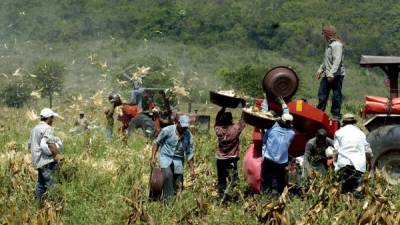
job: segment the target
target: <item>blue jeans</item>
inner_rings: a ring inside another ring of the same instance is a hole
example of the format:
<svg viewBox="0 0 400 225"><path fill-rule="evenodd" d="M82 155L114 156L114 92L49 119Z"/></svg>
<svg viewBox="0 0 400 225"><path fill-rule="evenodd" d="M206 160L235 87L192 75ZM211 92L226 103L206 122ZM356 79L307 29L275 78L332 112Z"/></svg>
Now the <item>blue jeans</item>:
<svg viewBox="0 0 400 225"><path fill-rule="evenodd" d="M38 200L38 202L40 206L43 200L43 197L48 188L52 186L55 182L53 177L57 168L57 164L56 162L52 162L40 168L38 168L38 178L35 191L37 202Z"/></svg>
<svg viewBox="0 0 400 225"><path fill-rule="evenodd" d="M176 193L176 192L183 189L183 174L176 174L174 171L174 167L173 162L169 167L165 168L161 168L163 175L164 179L162 195L164 199L171 197L177 194Z"/></svg>
<svg viewBox="0 0 400 225"><path fill-rule="evenodd" d="M333 94L332 99L331 114L336 117L341 118L341 114L342 94L342 85L344 77L344 76L339 75L334 77L333 83L329 83L326 77L321 78L318 94L319 102L317 106L317 108L323 111L325 111L325 110L331 89Z"/></svg>

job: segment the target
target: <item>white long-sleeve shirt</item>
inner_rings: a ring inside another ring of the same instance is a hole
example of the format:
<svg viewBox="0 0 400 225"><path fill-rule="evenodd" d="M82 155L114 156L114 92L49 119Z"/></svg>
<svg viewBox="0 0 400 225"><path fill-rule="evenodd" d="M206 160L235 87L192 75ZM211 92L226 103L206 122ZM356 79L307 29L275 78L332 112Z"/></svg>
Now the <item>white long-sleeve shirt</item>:
<svg viewBox="0 0 400 225"><path fill-rule="evenodd" d="M338 156L337 160L335 164L335 171L338 171L339 169L348 165L354 165L355 169L361 172L365 172L366 168L366 153L372 153L371 149L368 142L366 140L366 136L358 127L354 125L348 124L343 127L337 131L334 136L334 147L338 152Z"/></svg>
<svg viewBox="0 0 400 225"><path fill-rule="evenodd" d="M28 147L31 152L32 156L32 162L33 166L37 169L42 167L54 161L53 155L49 148L47 144L49 141L56 144L59 151L62 147L62 143L60 139L54 136L54 128L49 125L45 122L41 121L39 124L32 129L29 141L28 142Z"/></svg>
<svg viewBox="0 0 400 225"><path fill-rule="evenodd" d="M320 67L319 66L318 73L319 73L323 72L323 76L330 77L338 76L339 75L343 76L345 75L345 71L343 63L344 54L344 50L343 45L340 41L335 40L331 40L327 46L326 50L325 51L323 62Z"/></svg>

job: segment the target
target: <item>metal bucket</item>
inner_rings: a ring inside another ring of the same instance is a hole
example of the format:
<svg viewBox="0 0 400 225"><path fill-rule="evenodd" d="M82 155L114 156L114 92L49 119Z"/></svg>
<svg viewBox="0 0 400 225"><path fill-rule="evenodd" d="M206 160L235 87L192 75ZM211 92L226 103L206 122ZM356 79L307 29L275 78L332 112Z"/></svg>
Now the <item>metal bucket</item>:
<svg viewBox="0 0 400 225"><path fill-rule="evenodd" d="M263 91L270 97L274 100L281 95L285 100L290 100L292 96L296 93L299 83L299 79L295 71L288 67L284 66L279 66L273 68L266 73L262 82Z"/></svg>

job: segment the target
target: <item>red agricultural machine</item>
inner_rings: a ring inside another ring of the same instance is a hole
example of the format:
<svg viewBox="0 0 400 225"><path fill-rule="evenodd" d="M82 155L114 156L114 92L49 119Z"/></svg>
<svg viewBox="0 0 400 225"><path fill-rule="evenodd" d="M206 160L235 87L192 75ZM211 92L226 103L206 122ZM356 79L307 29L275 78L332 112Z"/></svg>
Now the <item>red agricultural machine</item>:
<svg viewBox="0 0 400 225"><path fill-rule="evenodd" d="M360 66L371 67L378 66L383 69L390 81L390 98L367 96L364 108L362 110L362 114L366 120L364 125L370 131L366 138L370 144L374 154L372 162L373 168L378 168L382 170L386 179L389 183L396 184L400 184L400 100L398 97L398 78L400 61L400 57L391 57L361 56ZM281 66L270 69L264 77L262 85L268 99L272 99L268 103L269 108L276 112L280 115L282 112L281 105L273 101L278 96L283 96L294 119L293 125L295 130L295 136L289 150L289 155L295 157L303 155L307 141L313 137L318 129L323 128L327 130L328 136L332 138L340 125L337 121L332 120L326 113L307 103L307 100L292 100L292 96L296 93L299 81L298 77L295 72L291 68ZM244 111L246 123L254 126L253 135L253 142L248 148L245 154L243 162L243 172L253 192L260 193L262 150L262 142L261 129L265 129L271 127L275 121L260 120ZM259 108L264 99L255 99L255 105Z"/></svg>
<svg viewBox="0 0 400 225"><path fill-rule="evenodd" d="M374 157L372 163L373 168L378 168L382 170L384 176L389 183L394 184L400 184L400 99L398 96L398 80L400 69L400 57L386 56L361 56L360 65L367 68L380 67L386 74L387 78L389 81L390 93L389 97L366 96L365 106L362 110L362 114L367 121L363 124L368 130L367 140L370 144L374 154Z"/></svg>
<svg viewBox="0 0 400 225"><path fill-rule="evenodd" d="M326 113L307 103L307 100L291 100L292 96L296 93L299 81L297 74L291 68L280 66L272 69L264 76L263 83L263 89L267 96L269 109L275 111L279 116L282 112L281 105L273 101L278 96L282 96L287 103L290 113L294 116L293 124L295 131L295 136L289 150L289 155L293 157L303 156L306 143L309 139L313 138L318 129L323 128L327 130L328 136L332 137L339 127L338 122L331 120ZM273 125L274 121L257 121L255 116L251 116L244 111L246 123L254 126L253 135L253 142L248 148L245 154L243 162L243 171L252 191L256 193L260 193L261 173L262 151L262 138L261 129L265 129L269 128ZM256 107L260 107L263 99L257 99L255 102Z"/></svg>
<svg viewBox="0 0 400 225"><path fill-rule="evenodd" d="M132 90L132 98L127 102L118 104L122 106L122 114L118 116L118 120L122 122L122 131L128 131L128 135L134 130L141 129L146 136L152 137L156 136L163 127L173 124L176 118L183 114L188 115L190 118L191 127L195 128L199 131L206 131L208 132L210 124L210 115L200 115L196 113L191 113L190 106L187 113L185 112L175 112L174 99L168 94L168 90L163 88L140 88Z"/></svg>

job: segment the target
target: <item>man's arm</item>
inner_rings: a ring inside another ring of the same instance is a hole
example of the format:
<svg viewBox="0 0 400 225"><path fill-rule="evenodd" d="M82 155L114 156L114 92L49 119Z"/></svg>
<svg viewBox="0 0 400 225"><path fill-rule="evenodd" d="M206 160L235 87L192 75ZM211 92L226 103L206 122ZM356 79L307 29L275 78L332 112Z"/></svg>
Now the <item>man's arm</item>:
<svg viewBox="0 0 400 225"><path fill-rule="evenodd" d="M367 160L367 168L371 169L372 165L373 153L369 143L367 141L365 144L366 162Z"/></svg>
<svg viewBox="0 0 400 225"><path fill-rule="evenodd" d="M289 114L289 109L287 105L282 96L281 96L277 98L277 101L281 104L282 108L282 115L285 114Z"/></svg>
<svg viewBox="0 0 400 225"><path fill-rule="evenodd" d="M310 164L310 160L312 144L309 142L308 141L305 147L304 159L303 166L305 170L307 175L308 175L311 170Z"/></svg>
<svg viewBox="0 0 400 225"><path fill-rule="evenodd" d="M154 166L155 163L156 155L159 147L157 143L153 143L152 150L151 162Z"/></svg>
<svg viewBox="0 0 400 225"><path fill-rule="evenodd" d="M321 78L322 74L324 71L324 63L322 63L317 71L315 75L316 79L319 80Z"/></svg>
<svg viewBox="0 0 400 225"><path fill-rule="evenodd" d="M189 144L186 150L186 151L188 162L189 167L192 178L195 174L194 169L194 158L193 160L194 156L193 151L194 147L193 143L193 139L192 135L190 135L190 139Z"/></svg>

